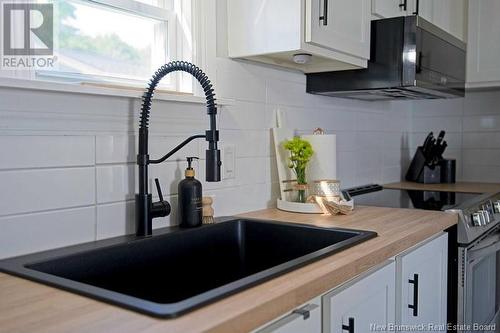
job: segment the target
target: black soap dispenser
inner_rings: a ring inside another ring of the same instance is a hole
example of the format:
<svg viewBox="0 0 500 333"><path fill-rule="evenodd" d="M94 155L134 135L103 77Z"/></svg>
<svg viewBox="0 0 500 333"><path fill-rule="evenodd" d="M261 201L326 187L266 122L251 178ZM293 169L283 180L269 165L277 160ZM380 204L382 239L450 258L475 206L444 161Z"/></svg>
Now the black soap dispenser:
<svg viewBox="0 0 500 333"><path fill-rule="evenodd" d="M185 172L185 179L179 182L178 189L178 213L180 226L186 228L198 227L202 225L202 186L201 182L194 178L195 172L191 165L193 160L194 159L198 159L198 157L187 157L188 166Z"/></svg>

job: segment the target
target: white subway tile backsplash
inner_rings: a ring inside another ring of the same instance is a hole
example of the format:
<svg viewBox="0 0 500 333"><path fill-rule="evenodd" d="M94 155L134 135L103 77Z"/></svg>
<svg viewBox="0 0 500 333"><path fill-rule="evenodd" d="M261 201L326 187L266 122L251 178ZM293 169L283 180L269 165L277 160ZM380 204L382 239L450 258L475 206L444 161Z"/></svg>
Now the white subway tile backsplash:
<svg viewBox="0 0 500 333"><path fill-rule="evenodd" d="M463 133L463 148L466 149L500 149L500 131L496 132L467 132Z"/></svg>
<svg viewBox="0 0 500 333"><path fill-rule="evenodd" d="M50 167L87 166L95 165L95 148L94 137L90 136L42 136L0 135L0 162L0 169L12 169L27 168Z"/></svg>
<svg viewBox="0 0 500 333"><path fill-rule="evenodd" d="M96 240L114 237L122 235L131 234L135 233L135 218L134 201L122 201L117 203L105 204L101 204L97 206L97 223Z"/></svg>
<svg viewBox="0 0 500 333"><path fill-rule="evenodd" d="M19 215L0 218L0 254L0 259L18 255L50 249L80 243L93 241L95 238L95 207L84 207L86 208L69 209L40 213Z"/></svg>
<svg viewBox="0 0 500 333"><path fill-rule="evenodd" d="M448 129L453 131L447 133L445 138L449 146L444 154L445 158L457 158L457 179L468 181L498 182L498 168L500 164L500 110L498 106L500 102L500 90L494 91L482 91L466 92L465 98L461 99L426 101L413 102L414 109L412 121L413 125L412 141L414 147L421 144L429 131L434 131L435 135L441 129Z"/></svg>
<svg viewBox="0 0 500 333"><path fill-rule="evenodd" d="M240 130L251 129L258 130L274 127L275 120L275 115L273 110L266 110L266 104L253 102L239 101L233 105L225 106L219 109L220 115L219 129Z"/></svg>
<svg viewBox="0 0 500 333"><path fill-rule="evenodd" d="M7 171L0 171L0 182L3 192L0 202L0 216L21 213L80 206L91 205L95 204L95 180L94 167L80 168L43 169L35 170Z"/></svg>
<svg viewBox="0 0 500 333"><path fill-rule="evenodd" d="M391 149L392 148L407 149L410 147L410 133L406 132L384 132L382 133L381 134L383 147Z"/></svg>
<svg viewBox="0 0 500 333"><path fill-rule="evenodd" d="M406 169L401 167L402 166L394 166L390 167L384 167L382 170L381 182L385 184L386 183L397 182L404 178L406 171Z"/></svg>
<svg viewBox="0 0 500 333"><path fill-rule="evenodd" d="M466 181L489 182L494 182L498 183L498 176L500 173L500 166L488 166L468 165L464 160L463 171L463 180Z"/></svg>
<svg viewBox="0 0 500 333"><path fill-rule="evenodd" d="M466 161L469 166L477 165L488 166L500 166L500 147L497 149L463 149L463 157L464 161ZM499 179L500 182L500 176Z"/></svg>
<svg viewBox="0 0 500 333"><path fill-rule="evenodd" d="M215 216L224 216L240 214L246 212L261 209L268 207L275 207L276 203L276 198L279 192L279 188L278 183L255 184L229 188L223 188L204 192L204 195L212 196L214 199L213 207L215 211Z"/></svg>
<svg viewBox="0 0 500 333"><path fill-rule="evenodd" d="M361 172L370 171L375 171L379 172L382 168L383 164L383 154L378 150L358 150L356 153L356 169L357 173Z"/></svg>
<svg viewBox="0 0 500 333"><path fill-rule="evenodd" d="M413 118L413 132L428 132L433 131L436 135L440 130L444 130L448 133L455 132L462 132L462 118L458 116L453 116L449 117L444 116L440 117L425 117ZM418 109L413 112L418 113Z"/></svg>
<svg viewBox="0 0 500 333"><path fill-rule="evenodd" d="M187 166L187 161L173 161L171 162L163 163L161 164L151 165L149 169L149 180L150 178L149 186L153 195L153 197L157 197L157 193L156 188L154 181L155 178L158 178L162 187L162 191L164 196L175 195L178 193L178 184L180 180L184 179L185 175L185 170ZM196 175L195 177L199 180L201 172L199 164L200 166L201 161L194 161L192 166L195 170Z"/></svg>
<svg viewBox="0 0 500 333"><path fill-rule="evenodd" d="M347 151L355 151L357 148L357 133L354 131L332 131L326 133L331 134L336 134L337 154L338 152Z"/></svg>
<svg viewBox="0 0 500 333"><path fill-rule="evenodd" d="M124 163L135 163L137 155L137 140L135 136L131 135L100 135L96 137L96 164ZM182 136L165 136L151 135L149 139L149 154L151 159L157 159L163 156L187 138L190 135ZM205 139L198 139L191 142L180 151L171 156L168 161L177 160L184 160L186 156L198 156L198 146L200 142L204 143Z"/></svg>
<svg viewBox="0 0 500 333"><path fill-rule="evenodd" d="M137 147L135 136L127 135L98 135L96 138L96 164L113 163L120 163L135 162L137 153L136 148Z"/></svg>
<svg viewBox="0 0 500 333"><path fill-rule="evenodd" d="M454 99L450 99L444 100L440 99L430 100L418 100L413 102L413 106L415 110L413 114L414 118L427 117L453 117L462 116L464 112L464 98L456 98Z"/></svg>
<svg viewBox="0 0 500 333"><path fill-rule="evenodd" d="M289 81L269 79L266 86L267 90L266 102L269 104L274 104L292 106L298 107L315 108L315 96L310 94L304 94L306 87L304 83L300 83Z"/></svg>
<svg viewBox="0 0 500 333"><path fill-rule="evenodd" d="M464 115L488 115L492 114L497 116L499 111L498 111L500 96L500 90L495 90L491 91L483 91L467 92L464 101Z"/></svg>
<svg viewBox="0 0 500 333"><path fill-rule="evenodd" d="M356 147L361 150L367 150L365 149L375 150L379 150L384 144L384 139L383 132L377 132L367 131L365 132L358 132L356 136Z"/></svg>
<svg viewBox="0 0 500 333"><path fill-rule="evenodd" d="M136 192L137 184L137 168L135 164L125 164L121 165L105 165L97 167L97 203L106 203L133 200ZM188 164L183 161L173 161L160 164L150 165L149 170L149 189L154 198L158 198L154 179L158 178L162 187L162 194L166 196L177 194L177 190L178 182L184 178L184 171ZM197 162L192 166L198 171Z"/></svg>
<svg viewBox="0 0 500 333"><path fill-rule="evenodd" d="M137 181L136 178L136 166L133 164L126 164L124 165L120 165L98 166L96 169L97 199L97 203L101 203L121 201L130 200L134 199L134 195Z"/></svg>
<svg viewBox="0 0 500 333"><path fill-rule="evenodd" d="M500 115L482 115L478 116L468 116L464 117L464 122L463 124L464 128L464 132L487 131L500 131Z"/></svg>
<svg viewBox="0 0 500 333"><path fill-rule="evenodd" d="M356 152L352 151L346 151L338 150L337 153L337 177L341 182L341 187L344 188L350 187L358 185L362 185L362 183L358 183L356 179L356 168L357 164L356 157Z"/></svg>
<svg viewBox="0 0 500 333"><path fill-rule="evenodd" d="M220 130L220 143L227 142L235 145L237 157L248 157L269 156L274 155L274 145L270 128L262 130ZM202 156L206 155L205 154L206 145L200 146Z"/></svg>
<svg viewBox="0 0 500 333"><path fill-rule="evenodd" d="M265 78L257 74L252 71L252 65L239 62L232 62L230 68L218 69L216 70L217 84L216 91L218 97L248 101L265 102L266 98L266 91Z"/></svg>

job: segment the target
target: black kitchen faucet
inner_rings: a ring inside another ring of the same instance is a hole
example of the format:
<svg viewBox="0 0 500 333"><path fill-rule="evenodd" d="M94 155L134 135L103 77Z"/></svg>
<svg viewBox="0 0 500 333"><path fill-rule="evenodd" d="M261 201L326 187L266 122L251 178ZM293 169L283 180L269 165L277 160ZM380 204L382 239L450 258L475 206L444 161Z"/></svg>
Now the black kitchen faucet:
<svg viewBox="0 0 500 333"><path fill-rule="evenodd" d="M137 163L139 171L139 193L135 195L136 233L137 236L152 236L152 219L169 215L171 209L169 203L163 199L159 182L156 179L156 185L159 197L159 202L152 202L152 195L148 190L148 165L161 163L171 156L191 141L198 138L205 138L208 143L208 148L206 151L206 180L210 182L219 181L221 177L220 172L221 163L220 156L220 151L217 146L219 138L219 134L216 128L216 118L217 110L215 102L215 94L210 81L204 72L195 65L188 62L180 61L173 61L162 66L155 72L150 81L146 91L143 95L140 119L138 152L137 159ZM207 112L210 120L210 129L201 135L194 135L189 137L161 158L155 160L149 158L148 149L148 134L149 118L153 95L157 85L164 76L175 71L181 71L189 73L199 82L203 89L206 97Z"/></svg>

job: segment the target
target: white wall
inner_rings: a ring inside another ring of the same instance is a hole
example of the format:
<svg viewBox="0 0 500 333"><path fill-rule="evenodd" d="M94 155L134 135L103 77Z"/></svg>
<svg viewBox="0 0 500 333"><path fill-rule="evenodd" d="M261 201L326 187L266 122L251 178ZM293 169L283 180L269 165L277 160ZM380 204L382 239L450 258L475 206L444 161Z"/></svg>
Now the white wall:
<svg viewBox="0 0 500 333"><path fill-rule="evenodd" d="M447 132L446 137L449 146L444 157L457 158L457 177L463 181L500 182L500 89L490 91L468 91L463 99L415 101L412 106L412 148L422 144L428 132L432 131L436 134L442 129Z"/></svg>
<svg viewBox="0 0 500 333"><path fill-rule="evenodd" d="M0 182L2 189L0 197L0 257L6 257L134 232L133 201L135 190L135 156L134 133L138 124L139 100L131 98L0 88ZM399 180L401 172L401 161L407 159L410 110L401 109L401 103L359 102L305 94L305 76L299 74L218 57L216 64L217 96L234 100L233 104L220 109L219 122L222 142L236 145L236 178L204 185L204 194L214 195L216 215L227 215L274 206L278 189L270 132L278 109L282 111L289 126L301 132L310 132L318 126L338 135L338 175L344 187L371 182L385 182ZM202 104L156 101L153 106L151 126L151 156L159 156L189 135L203 132L209 123ZM185 167L185 162L170 161L151 168L151 179L158 176L174 208L173 218L155 219L154 228L175 223L176 189ZM180 159L190 155L204 156L205 142L194 142L175 156ZM204 169L202 160L197 168L198 179L204 179Z"/></svg>

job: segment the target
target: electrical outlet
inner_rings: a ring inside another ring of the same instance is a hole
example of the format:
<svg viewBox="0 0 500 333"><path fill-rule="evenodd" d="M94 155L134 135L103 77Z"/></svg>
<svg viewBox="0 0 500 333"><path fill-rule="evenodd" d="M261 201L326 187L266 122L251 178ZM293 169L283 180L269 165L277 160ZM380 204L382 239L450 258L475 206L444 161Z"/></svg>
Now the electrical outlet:
<svg viewBox="0 0 500 333"><path fill-rule="evenodd" d="M231 179L235 178L235 158L236 160L235 151L235 145L231 144L225 144L221 147L222 153L222 179Z"/></svg>

